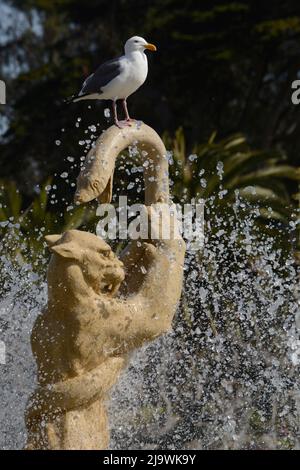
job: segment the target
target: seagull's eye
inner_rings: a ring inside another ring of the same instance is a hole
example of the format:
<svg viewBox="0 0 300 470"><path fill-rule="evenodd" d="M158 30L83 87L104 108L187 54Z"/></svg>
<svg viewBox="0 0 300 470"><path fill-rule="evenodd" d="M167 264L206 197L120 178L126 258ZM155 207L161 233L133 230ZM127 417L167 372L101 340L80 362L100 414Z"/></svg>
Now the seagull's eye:
<svg viewBox="0 0 300 470"><path fill-rule="evenodd" d="M136 43L138 43L138 40L133 41Z"/></svg>

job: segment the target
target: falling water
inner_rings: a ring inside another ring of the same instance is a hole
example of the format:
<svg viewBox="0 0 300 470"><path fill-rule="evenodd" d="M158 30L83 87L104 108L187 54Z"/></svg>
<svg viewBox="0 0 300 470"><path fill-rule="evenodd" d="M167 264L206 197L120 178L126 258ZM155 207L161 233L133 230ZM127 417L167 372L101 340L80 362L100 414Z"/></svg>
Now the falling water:
<svg viewBox="0 0 300 470"><path fill-rule="evenodd" d="M109 407L112 438L111 449L260 449L299 448L299 420L300 310L299 273L291 250L287 255L266 232L263 236L257 227L258 211L254 206L250 210L237 194L232 213L226 218L214 212L215 196L206 201L207 222L205 232L205 245L201 253L187 252L185 267L185 281L182 299L175 318L172 332L132 354L129 366L114 389ZM31 264L13 261L8 256L10 239L8 234L2 243L0 258L1 268L0 339L6 346L6 364L0 364L1 382L0 415L0 449L23 448L26 437L23 415L26 401L35 384L36 371L29 344L30 331L35 318L46 301L46 288L43 276L36 273L36 268ZM284 237L292 239L292 229L285 228ZM14 228L12 220L7 222L13 234ZM222 169L219 164L217 172L222 179Z"/></svg>
<svg viewBox="0 0 300 470"><path fill-rule="evenodd" d="M219 220L219 229L213 234L207 230L205 248L201 255L187 254L185 269L185 284L182 301L174 323L174 329L170 334L135 354L134 361L114 392L111 413L113 425L113 448L186 449L299 448L299 375L300 353L299 329L300 325L299 280L292 257L283 258L280 249L275 249L273 239L259 239L255 229L255 212L251 219L238 218L238 213L229 230L224 230L225 221Z"/></svg>

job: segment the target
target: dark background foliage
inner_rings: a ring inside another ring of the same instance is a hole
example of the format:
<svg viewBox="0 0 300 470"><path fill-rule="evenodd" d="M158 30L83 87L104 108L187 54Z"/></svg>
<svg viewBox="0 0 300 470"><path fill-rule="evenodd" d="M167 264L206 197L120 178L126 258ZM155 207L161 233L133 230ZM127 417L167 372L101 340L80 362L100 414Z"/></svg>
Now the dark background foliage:
<svg viewBox="0 0 300 470"><path fill-rule="evenodd" d="M278 148L286 152L290 164L299 165L299 116L300 108L291 104L291 82L296 79L300 64L300 9L298 0L208 1L188 0L184 2L177 0L85 0L6 0L12 5L24 12L28 20L28 27L3 42L0 48L0 71L7 84L8 104L0 110L9 117L9 127L1 141L1 175L6 178L13 176L21 190L30 198L35 184L41 183L47 176L60 173L70 166L65 160L66 154L79 158L78 142L89 124L99 122L101 129L109 124L103 115L103 105L87 102L69 105L64 104L64 99L79 90L82 82L101 62L122 53L124 41L133 34L140 34L158 46L158 53L149 55L150 71L147 82L129 101L131 113L153 126L160 132L168 130L171 134L181 125L184 129L188 150L195 144L206 140L215 129L221 138L238 131L244 133L250 142L262 149ZM37 35L33 20L37 13L43 29ZM82 117L82 125L78 128L74 127L77 116ZM20 70L12 79L12 64ZM62 145L55 145L56 140L62 140ZM67 192L67 187L60 190Z"/></svg>

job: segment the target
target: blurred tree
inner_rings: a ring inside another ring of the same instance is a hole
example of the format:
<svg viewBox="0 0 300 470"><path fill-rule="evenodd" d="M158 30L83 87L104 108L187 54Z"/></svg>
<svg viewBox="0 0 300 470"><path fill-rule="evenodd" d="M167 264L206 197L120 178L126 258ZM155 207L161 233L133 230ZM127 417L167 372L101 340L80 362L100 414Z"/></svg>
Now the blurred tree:
<svg viewBox="0 0 300 470"><path fill-rule="evenodd" d="M22 191L31 194L33 186L55 172L59 174L71 166L63 159L68 154L80 157L77 142L82 139L88 126L100 122L100 129L107 125L101 106L94 103L80 103L68 106L63 104L64 98L78 90L83 80L99 63L122 52L123 43L131 35L139 33L158 45L158 53L150 58L150 71L148 81L129 102L132 114L144 120L161 132L165 130L173 131L181 125L185 131L189 148L207 138L217 128L221 138L237 131L243 131L251 141L263 148L277 146L286 150L289 160L294 164L299 162L298 119L300 108L291 104L291 83L298 75L300 50L300 26L299 5L296 0L270 2L266 0L238 1L224 1L168 0L122 1L87 0L83 3L78 0L6 0L22 11L28 19L28 28L0 47L0 72L8 81L9 106L5 108L9 119L9 128L1 142L1 166L3 176L14 175ZM18 64L20 71L14 79L9 78L9 63ZM41 26L38 35L32 21L37 15ZM77 116L82 116L81 127L73 129ZM54 145L57 140L62 141L62 145ZM65 186L60 192L67 193Z"/></svg>
<svg viewBox="0 0 300 470"><path fill-rule="evenodd" d="M25 210L22 210L22 197L14 182L10 181L0 181L0 216L1 238L1 253L6 255L6 258L21 265L25 263L31 263L35 270L40 272L45 273L45 266L47 259L45 252L47 245L43 237L50 233L60 233L70 229L75 229L79 227L86 228L86 224L91 224L96 225L95 211L86 206L74 207L70 206L63 212L59 212L55 213L49 210L51 198L51 180L48 180L39 190L30 204Z"/></svg>

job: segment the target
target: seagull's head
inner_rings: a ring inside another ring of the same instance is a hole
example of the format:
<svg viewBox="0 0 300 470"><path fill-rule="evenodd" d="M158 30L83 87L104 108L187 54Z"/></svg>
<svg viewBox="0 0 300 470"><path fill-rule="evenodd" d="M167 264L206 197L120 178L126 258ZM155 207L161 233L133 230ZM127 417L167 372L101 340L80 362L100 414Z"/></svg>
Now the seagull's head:
<svg viewBox="0 0 300 470"><path fill-rule="evenodd" d="M142 52L146 49L153 51L157 50L155 45L152 44L147 42L144 38L138 36L134 36L132 37L126 41L125 46L125 54L132 53L130 52L138 51Z"/></svg>

